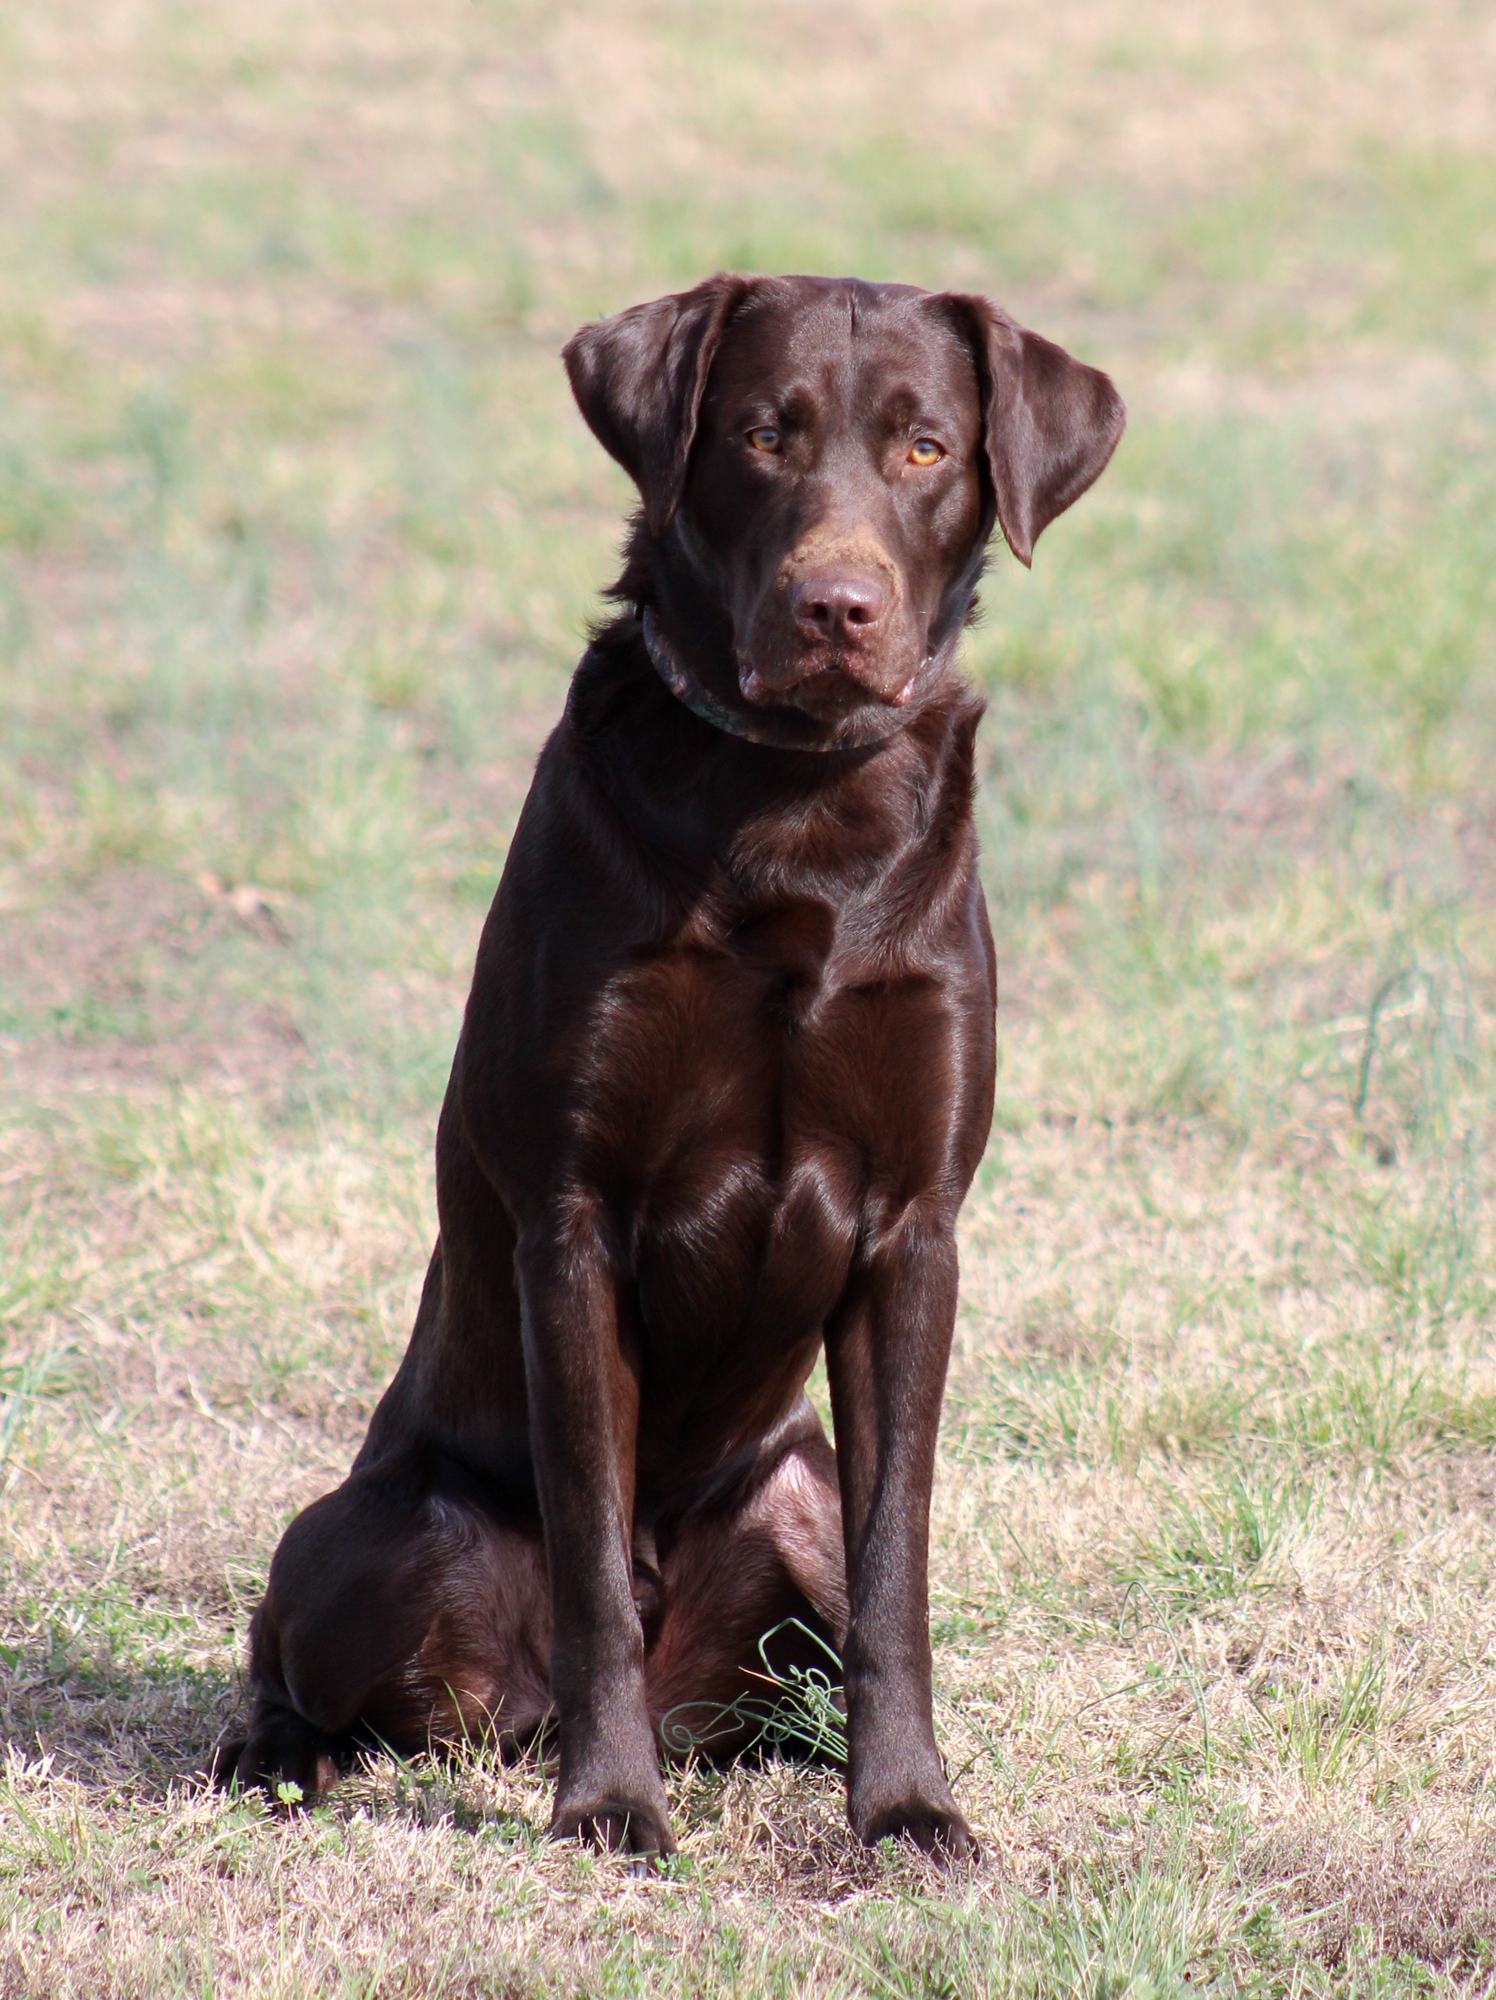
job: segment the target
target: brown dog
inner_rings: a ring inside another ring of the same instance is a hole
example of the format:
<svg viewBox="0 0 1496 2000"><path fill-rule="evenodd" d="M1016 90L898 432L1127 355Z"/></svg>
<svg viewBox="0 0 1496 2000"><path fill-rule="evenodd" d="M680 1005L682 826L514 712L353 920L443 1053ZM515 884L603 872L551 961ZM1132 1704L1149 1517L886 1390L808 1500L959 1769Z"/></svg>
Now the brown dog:
<svg viewBox="0 0 1496 2000"><path fill-rule="evenodd" d="M971 1843L934 1745L927 1610L928 1517L937 1429L958 1290L954 1222L990 1130L996 978L970 814L978 701L952 667L995 520L1018 559L1106 465L1125 419L1111 382L977 298L850 281L721 277L581 330L564 357L584 417L642 495L613 619L592 640L539 765L485 930L436 1141L440 1229L410 1345L346 1483L293 1521L276 1553L250 1642L255 1705L246 1742L224 1745L219 1769L243 1782L325 1787L362 1742L411 1751L480 1731L518 1743L559 1717L560 1772L553 1830L649 1854L672 1848L656 1733L673 1710L708 1718L752 1688L761 1634L791 1617L835 1643L845 1659L851 1824L867 1842L893 1833L962 1854ZM837 1451L803 1392L824 1343Z"/></svg>

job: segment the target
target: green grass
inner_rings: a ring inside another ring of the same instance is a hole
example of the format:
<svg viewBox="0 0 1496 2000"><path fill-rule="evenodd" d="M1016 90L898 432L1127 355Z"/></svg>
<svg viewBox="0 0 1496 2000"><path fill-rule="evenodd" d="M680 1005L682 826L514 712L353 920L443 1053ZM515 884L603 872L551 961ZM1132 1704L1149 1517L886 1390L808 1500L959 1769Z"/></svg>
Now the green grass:
<svg viewBox="0 0 1496 2000"><path fill-rule="evenodd" d="M1492 1036L1496 989L1496 346L1496 83L1477 21L1458 9L1071 10L1025 19L980 9L469 6L98 11L26 0L0 29L0 1602L0 1993L41 1994L1318 1995L1488 1994L1496 1983L1496 1821ZM723 267L846 271L982 290L1118 376L1132 419L1113 467L1023 572L995 557L966 664L986 694L979 811L1002 983L998 1120L963 1226L963 1294L933 1523L932 1608L940 1730L985 1859L957 1878L849 1839L835 1774L786 1766L671 1775L680 1859L652 1882L545 1842L548 1774L486 1756L376 1766L295 1824L211 1795L190 1776L239 1702L245 1628L285 1521L342 1475L406 1339L434 1222L430 1140L482 915L631 501L569 404L557 350L577 322Z"/></svg>

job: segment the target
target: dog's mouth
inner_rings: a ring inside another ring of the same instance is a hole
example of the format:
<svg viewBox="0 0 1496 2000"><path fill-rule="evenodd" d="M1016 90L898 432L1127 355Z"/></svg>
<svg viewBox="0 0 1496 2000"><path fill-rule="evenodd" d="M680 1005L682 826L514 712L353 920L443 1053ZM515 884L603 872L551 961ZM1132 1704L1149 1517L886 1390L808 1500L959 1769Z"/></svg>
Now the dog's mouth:
<svg viewBox="0 0 1496 2000"><path fill-rule="evenodd" d="M648 655L659 677L686 708L724 733L783 748L816 751L870 748L894 735L909 718L921 680L928 680L933 659L926 659L917 673L894 690L893 698L871 698L843 671L801 674L791 684L777 683L733 650L733 665L726 677L699 669L663 628L658 613L648 605L641 610L642 635ZM730 696L724 683L738 682Z"/></svg>
<svg viewBox="0 0 1496 2000"><path fill-rule="evenodd" d="M817 649L813 657L798 661L798 672L788 680L743 660L738 663L738 685L744 699L756 708L795 708L819 720L840 720L862 708L903 708L913 694L917 673L894 679L854 651Z"/></svg>
<svg viewBox="0 0 1496 2000"><path fill-rule="evenodd" d="M817 720L840 721L863 709L902 709L915 694L920 657L895 661L853 644L820 644L794 647L791 658L766 660L741 650L736 657L738 684L744 700L755 708L791 707Z"/></svg>

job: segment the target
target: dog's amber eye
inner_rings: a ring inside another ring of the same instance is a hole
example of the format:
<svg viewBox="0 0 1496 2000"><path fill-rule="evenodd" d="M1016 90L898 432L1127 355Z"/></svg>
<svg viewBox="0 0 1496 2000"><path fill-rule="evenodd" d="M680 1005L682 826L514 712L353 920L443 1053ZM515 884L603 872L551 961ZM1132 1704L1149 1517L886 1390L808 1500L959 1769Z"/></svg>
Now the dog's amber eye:
<svg viewBox="0 0 1496 2000"><path fill-rule="evenodd" d="M748 431L747 436L749 444L757 451L771 453L777 452L780 448L781 439L778 430L772 426L761 426Z"/></svg>
<svg viewBox="0 0 1496 2000"><path fill-rule="evenodd" d="M909 462L920 467L927 467L936 464L945 454L943 449L935 440L928 438L920 438L915 441L908 454Z"/></svg>

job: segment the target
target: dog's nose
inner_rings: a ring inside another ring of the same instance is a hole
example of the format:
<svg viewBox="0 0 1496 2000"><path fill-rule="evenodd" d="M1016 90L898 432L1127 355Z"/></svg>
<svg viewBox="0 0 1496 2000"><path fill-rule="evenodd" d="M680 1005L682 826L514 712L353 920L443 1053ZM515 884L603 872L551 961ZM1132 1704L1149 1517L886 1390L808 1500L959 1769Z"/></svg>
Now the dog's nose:
<svg viewBox="0 0 1496 2000"><path fill-rule="evenodd" d="M878 625L888 608L890 594L887 584L874 570L830 568L801 573L792 585L791 602L796 626L804 636L820 639L842 639L862 637Z"/></svg>

